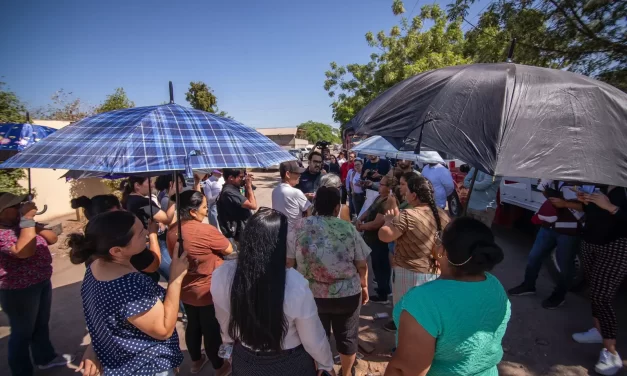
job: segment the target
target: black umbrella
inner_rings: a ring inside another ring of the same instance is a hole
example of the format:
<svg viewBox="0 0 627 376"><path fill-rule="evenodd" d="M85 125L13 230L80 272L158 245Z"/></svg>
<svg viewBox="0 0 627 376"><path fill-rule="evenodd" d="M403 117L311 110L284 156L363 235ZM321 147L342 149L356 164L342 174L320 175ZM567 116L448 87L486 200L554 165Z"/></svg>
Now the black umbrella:
<svg viewBox="0 0 627 376"><path fill-rule="evenodd" d="M568 180L627 186L627 95L614 87L585 76L565 71L507 63L456 66L430 71L405 80L383 93L362 110L346 125L346 129L362 135L381 135L401 150L419 151L420 146L450 154L491 175Z"/></svg>

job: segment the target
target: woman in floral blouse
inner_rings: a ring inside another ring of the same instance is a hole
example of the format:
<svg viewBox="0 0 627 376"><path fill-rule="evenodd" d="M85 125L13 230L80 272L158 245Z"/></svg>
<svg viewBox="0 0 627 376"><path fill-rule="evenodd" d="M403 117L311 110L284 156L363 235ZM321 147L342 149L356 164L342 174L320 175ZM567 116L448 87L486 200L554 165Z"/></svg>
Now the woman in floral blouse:
<svg viewBox="0 0 627 376"><path fill-rule="evenodd" d="M328 337L332 326L343 370L339 375L350 375L354 365L358 344L358 333L360 306L368 302L367 272L368 268L366 260L371 251L352 224L338 218L341 193L337 188L321 187L316 192L315 207L318 215L306 218L296 229L296 244L295 255L288 255L288 264L292 266L295 260L299 272L308 280L316 302L320 319Z"/></svg>

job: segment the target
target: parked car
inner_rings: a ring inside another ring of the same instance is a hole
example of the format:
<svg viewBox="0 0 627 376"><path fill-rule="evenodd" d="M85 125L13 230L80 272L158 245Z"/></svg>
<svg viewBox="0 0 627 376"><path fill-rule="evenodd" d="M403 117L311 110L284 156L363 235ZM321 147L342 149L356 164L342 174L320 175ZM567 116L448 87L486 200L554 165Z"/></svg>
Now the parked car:
<svg viewBox="0 0 627 376"><path fill-rule="evenodd" d="M308 156L311 149L309 148L302 148L298 149L300 150L302 156L302 160L308 159Z"/></svg>
<svg viewBox="0 0 627 376"><path fill-rule="evenodd" d="M304 158L302 153L300 149L289 149L288 152L294 156L297 160L302 161Z"/></svg>

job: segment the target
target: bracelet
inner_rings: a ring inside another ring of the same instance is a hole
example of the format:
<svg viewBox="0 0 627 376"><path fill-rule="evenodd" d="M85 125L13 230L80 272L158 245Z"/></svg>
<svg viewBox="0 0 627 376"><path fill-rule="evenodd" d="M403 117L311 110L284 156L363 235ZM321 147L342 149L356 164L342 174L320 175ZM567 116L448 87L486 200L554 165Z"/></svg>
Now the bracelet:
<svg viewBox="0 0 627 376"><path fill-rule="evenodd" d="M616 209L609 213L613 215L617 214L620 209L620 207L618 206L616 206Z"/></svg>
<svg viewBox="0 0 627 376"><path fill-rule="evenodd" d="M34 219L24 218L26 217L21 217L20 221L19 226L21 229L27 228L31 228L36 227L36 222Z"/></svg>

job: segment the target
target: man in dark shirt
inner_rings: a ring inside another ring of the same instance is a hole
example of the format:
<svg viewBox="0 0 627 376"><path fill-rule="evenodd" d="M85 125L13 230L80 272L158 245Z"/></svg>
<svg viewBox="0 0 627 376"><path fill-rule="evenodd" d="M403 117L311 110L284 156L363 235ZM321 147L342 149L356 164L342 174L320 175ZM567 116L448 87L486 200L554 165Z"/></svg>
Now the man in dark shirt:
<svg viewBox="0 0 627 376"><path fill-rule="evenodd" d="M325 171L321 170L323 161L322 155L318 152L314 151L309 154L308 159L308 167L306 171L301 174L299 183L295 187L303 192L309 201L313 200L316 191L320 183L321 176L327 173Z"/></svg>
<svg viewBox="0 0 627 376"><path fill-rule="evenodd" d="M373 186L372 184L380 181L390 170L391 166L390 162L386 159L382 159L377 156L373 155L368 155L368 160L364 164L362 172L362 180L368 181L366 184L367 188L370 189L377 190L379 186Z"/></svg>
<svg viewBox="0 0 627 376"><path fill-rule="evenodd" d="M216 204L218 212L218 220L221 231L226 237L235 241L239 242L247 221L252 215L251 210L257 210L257 204L253 188L253 176L249 174L247 176L245 169L223 169L223 175L225 182ZM245 196L241 195L240 188L245 186Z"/></svg>

